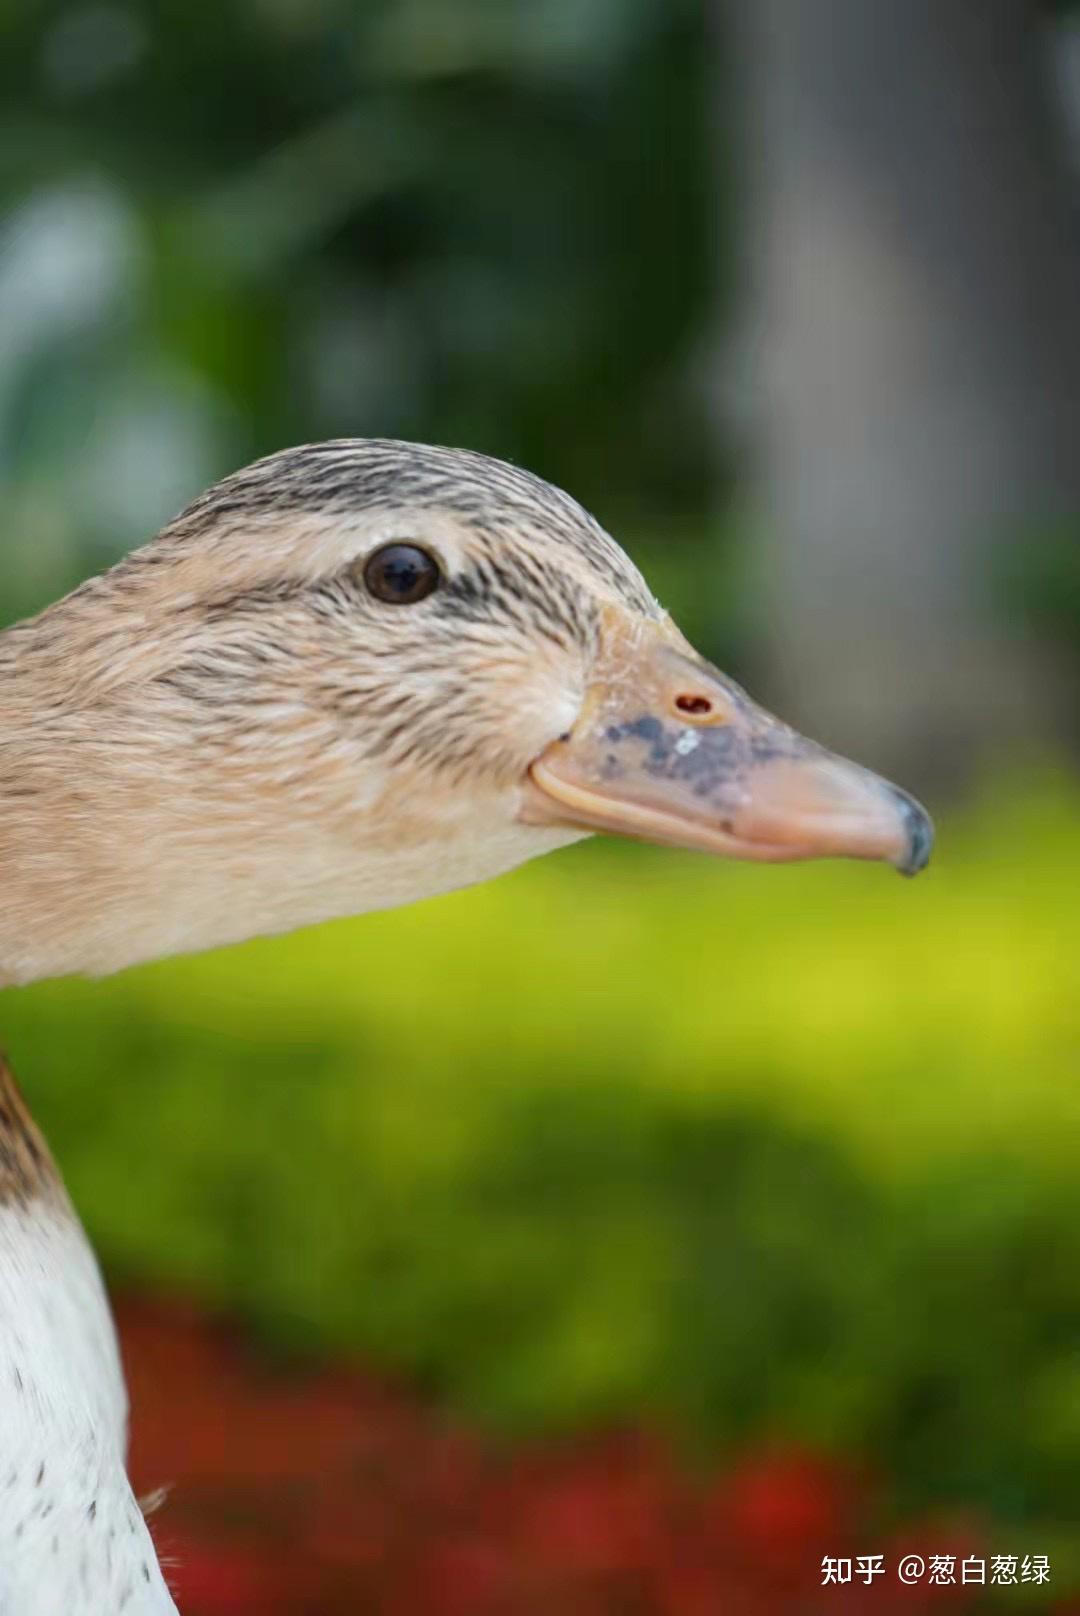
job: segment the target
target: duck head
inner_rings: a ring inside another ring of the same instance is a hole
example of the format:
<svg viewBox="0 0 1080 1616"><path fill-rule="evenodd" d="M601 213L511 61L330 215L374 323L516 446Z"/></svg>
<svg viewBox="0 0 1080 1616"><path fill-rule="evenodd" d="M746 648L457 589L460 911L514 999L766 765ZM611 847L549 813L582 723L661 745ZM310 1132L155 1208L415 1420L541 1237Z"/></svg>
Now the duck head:
<svg viewBox="0 0 1080 1616"><path fill-rule="evenodd" d="M906 793L794 733L694 652L615 541L568 495L520 469L472 453L380 440L347 440L286 450L225 479L193 503L150 544L33 620L0 634L0 980L115 969L141 959L405 902L493 876L531 857L599 830L748 860L793 860L837 855L883 860L910 875L926 864L932 837L928 816Z"/></svg>

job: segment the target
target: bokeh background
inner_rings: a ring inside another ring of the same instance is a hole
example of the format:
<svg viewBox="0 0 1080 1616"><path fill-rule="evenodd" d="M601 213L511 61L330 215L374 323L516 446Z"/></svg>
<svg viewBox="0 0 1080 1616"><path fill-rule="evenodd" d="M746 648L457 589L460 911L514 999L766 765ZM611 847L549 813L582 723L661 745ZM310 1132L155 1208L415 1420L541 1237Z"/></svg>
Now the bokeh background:
<svg viewBox="0 0 1080 1616"><path fill-rule="evenodd" d="M227 0L212 7L115 0L12 4L0 20L0 622L28 613L140 542L217 475L292 441L373 433L460 444L519 460L579 495L632 552L697 645L817 737L905 780L936 810L941 853L915 887L874 868L750 869L628 846L588 844L476 892L211 957L4 996L0 1026L115 1289L132 1377L137 1484L174 1484L154 1528L188 1616L353 1612L684 1616L893 1609L898 1554L1048 1555L1052 1584L911 1590L904 1608L1073 1609L1080 1590L1080 792L1076 780L1080 630L1080 31L1070 9L1017 0L727 0ZM890 1574L873 1588L820 1589L821 1555L885 1553Z"/></svg>

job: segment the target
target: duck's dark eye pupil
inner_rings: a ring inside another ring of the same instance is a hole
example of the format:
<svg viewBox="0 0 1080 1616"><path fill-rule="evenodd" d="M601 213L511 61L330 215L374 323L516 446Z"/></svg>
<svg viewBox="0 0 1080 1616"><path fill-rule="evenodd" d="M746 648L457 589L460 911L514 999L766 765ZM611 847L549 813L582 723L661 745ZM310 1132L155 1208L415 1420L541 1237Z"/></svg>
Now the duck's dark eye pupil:
<svg viewBox="0 0 1080 1616"><path fill-rule="evenodd" d="M381 601L392 604L410 604L426 598L437 587L440 577L438 565L429 553L417 546L406 544L392 544L379 549L369 557L364 569L364 581L371 594Z"/></svg>

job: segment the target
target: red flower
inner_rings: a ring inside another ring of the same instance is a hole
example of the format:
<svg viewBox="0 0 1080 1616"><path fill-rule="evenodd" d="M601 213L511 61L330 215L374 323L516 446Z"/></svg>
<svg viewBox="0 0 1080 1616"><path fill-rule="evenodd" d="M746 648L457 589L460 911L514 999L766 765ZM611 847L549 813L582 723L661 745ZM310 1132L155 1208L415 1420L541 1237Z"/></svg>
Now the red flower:
<svg viewBox="0 0 1080 1616"><path fill-rule="evenodd" d="M843 1553L867 1513L869 1484L860 1484L853 1470L798 1447L777 1447L762 1454L745 1457L714 1489L705 1507L708 1527L718 1543L737 1546L741 1558L784 1573L803 1566L819 1572L821 1555Z"/></svg>
<svg viewBox="0 0 1080 1616"><path fill-rule="evenodd" d="M235 1548L215 1549L196 1542L179 1542L173 1532L160 1534L159 1546L166 1561L167 1580L180 1608L193 1616L252 1616L256 1611L265 1616L273 1616L284 1607L279 1604L281 1581L275 1573L274 1558Z"/></svg>
<svg viewBox="0 0 1080 1616"><path fill-rule="evenodd" d="M962 1559L984 1552L970 1523L928 1519L889 1538L874 1521L881 1514L875 1491L855 1468L791 1445L749 1455L702 1491L677 1469L665 1445L641 1433L505 1454L401 1389L351 1370L287 1370L259 1358L232 1331L181 1308L145 1303L120 1308L134 1404L133 1480L141 1490L164 1480L175 1484L153 1528L183 1616L412 1616L427 1610L458 1616L748 1616L930 1616L941 1608L974 1609L983 1590L959 1581ZM821 1586L822 1557L883 1553L887 1574L867 1585ZM928 1574L911 1588L898 1582L896 1568L905 1553L924 1557ZM937 1587L929 1581L930 1556L955 1556L958 1582ZM1076 1601L1056 1616L1080 1616Z"/></svg>

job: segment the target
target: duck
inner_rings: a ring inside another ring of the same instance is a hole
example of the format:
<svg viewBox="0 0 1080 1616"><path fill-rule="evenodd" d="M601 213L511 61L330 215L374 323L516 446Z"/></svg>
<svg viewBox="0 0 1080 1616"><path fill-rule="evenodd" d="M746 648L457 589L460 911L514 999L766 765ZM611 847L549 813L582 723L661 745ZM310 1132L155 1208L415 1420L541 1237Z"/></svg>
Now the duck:
<svg viewBox="0 0 1080 1616"><path fill-rule="evenodd" d="M694 651L622 548L573 497L525 469L475 452L382 439L342 439L281 450L217 482L139 549L0 639L0 986L74 974L99 977L145 961L415 901L478 882L598 832L762 863L839 856L882 861L911 876L929 860L934 832L925 809L905 791L795 732ZM49 1151L7 1066L0 1067L0 1616L159 1616L176 1608L126 1471L127 1404L120 1355L99 1267Z"/></svg>

